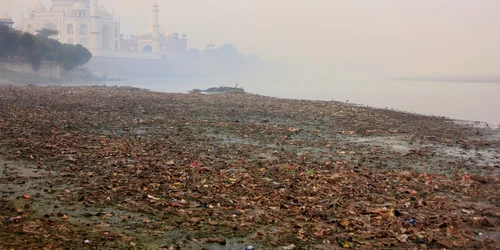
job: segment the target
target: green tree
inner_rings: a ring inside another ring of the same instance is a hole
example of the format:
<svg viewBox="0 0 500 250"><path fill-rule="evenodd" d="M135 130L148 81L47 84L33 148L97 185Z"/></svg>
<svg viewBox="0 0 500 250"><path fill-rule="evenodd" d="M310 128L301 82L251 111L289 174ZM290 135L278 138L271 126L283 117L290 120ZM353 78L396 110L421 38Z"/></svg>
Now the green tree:
<svg viewBox="0 0 500 250"><path fill-rule="evenodd" d="M0 57L6 58L8 57L17 55L19 42L21 34L21 33L9 27L4 25L0 25Z"/></svg>
<svg viewBox="0 0 500 250"><path fill-rule="evenodd" d="M23 33L20 37L19 41L19 45L18 49L19 55L25 58L29 57L36 49L36 44L35 37L29 33Z"/></svg>
<svg viewBox="0 0 500 250"><path fill-rule="evenodd" d="M54 36L58 35L59 32L54 30L48 29L44 29L46 28L39 30L37 30L38 34L38 36L43 37L47 39L52 36Z"/></svg>
<svg viewBox="0 0 500 250"><path fill-rule="evenodd" d="M20 40L19 47L19 56L26 59L31 63L33 70L38 71L40 68L42 59L41 58L41 54L37 44L36 37L29 33L23 33L20 37L19 42Z"/></svg>
<svg viewBox="0 0 500 250"><path fill-rule="evenodd" d="M28 33L22 33L9 27L0 25L0 58L17 57L29 61L35 71L39 70L42 61L56 61L62 69L70 70L83 65L89 61L92 57L92 54L84 47L80 45L76 45L62 44L56 40L49 38L54 35L57 35L57 31L46 29L39 30L37 35L33 35Z"/></svg>
<svg viewBox="0 0 500 250"><path fill-rule="evenodd" d="M33 69L33 70L38 71L40 69L41 65L41 57L40 53L36 52L32 54L27 58L31 65Z"/></svg>

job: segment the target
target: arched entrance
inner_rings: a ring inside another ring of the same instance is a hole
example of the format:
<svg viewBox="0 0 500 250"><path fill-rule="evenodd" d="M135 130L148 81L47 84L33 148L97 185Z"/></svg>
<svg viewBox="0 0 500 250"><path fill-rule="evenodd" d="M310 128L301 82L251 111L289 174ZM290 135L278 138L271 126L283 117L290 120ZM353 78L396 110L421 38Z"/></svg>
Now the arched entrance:
<svg viewBox="0 0 500 250"><path fill-rule="evenodd" d="M43 29L46 29L55 31L59 32L59 31L56 25L50 22L48 23L46 23L43 27ZM58 35L53 35L48 38L57 39Z"/></svg>
<svg viewBox="0 0 500 250"><path fill-rule="evenodd" d="M151 45L147 45L143 47L143 52L152 52L152 46Z"/></svg>
<svg viewBox="0 0 500 250"><path fill-rule="evenodd" d="M105 49L109 49L111 48L110 29L107 25L105 25L102 27L101 34L101 40L102 48Z"/></svg>
<svg viewBox="0 0 500 250"><path fill-rule="evenodd" d="M66 34L71 35L75 34L74 33L74 28L73 24L68 24L67 27Z"/></svg>
<svg viewBox="0 0 500 250"><path fill-rule="evenodd" d="M87 35L88 31L87 30L87 25L85 24L81 24L80 27L80 35Z"/></svg>
<svg viewBox="0 0 500 250"><path fill-rule="evenodd" d="M56 31L58 31L58 29L56 25L50 22L48 23L46 23L43 27L44 29L48 29Z"/></svg>

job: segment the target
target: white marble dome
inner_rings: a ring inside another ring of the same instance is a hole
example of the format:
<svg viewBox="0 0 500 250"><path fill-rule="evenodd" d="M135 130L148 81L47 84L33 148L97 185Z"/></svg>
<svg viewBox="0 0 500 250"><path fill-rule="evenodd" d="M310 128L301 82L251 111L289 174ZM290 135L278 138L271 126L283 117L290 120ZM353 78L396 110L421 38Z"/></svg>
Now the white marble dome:
<svg viewBox="0 0 500 250"><path fill-rule="evenodd" d="M35 10L35 12L46 11L46 7L40 2L39 2L35 4L34 12Z"/></svg>
<svg viewBox="0 0 500 250"><path fill-rule="evenodd" d="M177 32L171 29L170 29L168 30L164 33L165 38L166 37L173 37Z"/></svg>
<svg viewBox="0 0 500 250"><path fill-rule="evenodd" d="M85 11L87 9L84 3L80 1L79 1L75 3L72 8L73 11Z"/></svg>
<svg viewBox="0 0 500 250"><path fill-rule="evenodd" d="M107 9L102 5L99 7L99 14L104 15L105 15L109 14Z"/></svg>
<svg viewBox="0 0 500 250"><path fill-rule="evenodd" d="M2 14L4 15L0 15L0 21L3 22L11 22L13 21L11 17L12 16L10 16L6 13Z"/></svg>

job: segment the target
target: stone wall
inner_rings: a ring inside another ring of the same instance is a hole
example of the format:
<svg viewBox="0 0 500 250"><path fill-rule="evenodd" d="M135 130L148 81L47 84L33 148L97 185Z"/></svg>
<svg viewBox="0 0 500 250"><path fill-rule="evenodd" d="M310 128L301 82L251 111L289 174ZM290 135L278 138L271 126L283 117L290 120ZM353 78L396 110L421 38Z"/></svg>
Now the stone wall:
<svg viewBox="0 0 500 250"><path fill-rule="evenodd" d="M60 68L57 62L51 61L45 61L41 62L41 66L38 72L34 71L30 63L22 61L16 60L0 59L0 68L4 68L15 72L33 75L45 77L60 78Z"/></svg>

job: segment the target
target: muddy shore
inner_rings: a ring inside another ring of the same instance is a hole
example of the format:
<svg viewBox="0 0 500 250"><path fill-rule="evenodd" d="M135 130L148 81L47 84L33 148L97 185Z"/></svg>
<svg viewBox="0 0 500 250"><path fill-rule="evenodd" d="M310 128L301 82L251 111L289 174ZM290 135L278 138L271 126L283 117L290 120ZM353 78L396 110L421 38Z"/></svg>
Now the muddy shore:
<svg viewBox="0 0 500 250"><path fill-rule="evenodd" d="M337 102L290 100L238 93L210 95L196 94L168 94L126 87L69 87L5 86L0 89L0 249L243 249L250 246L260 249L500 249L500 131L482 127L480 123L466 122L358 106Z"/></svg>

